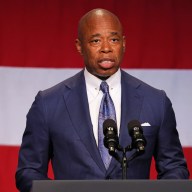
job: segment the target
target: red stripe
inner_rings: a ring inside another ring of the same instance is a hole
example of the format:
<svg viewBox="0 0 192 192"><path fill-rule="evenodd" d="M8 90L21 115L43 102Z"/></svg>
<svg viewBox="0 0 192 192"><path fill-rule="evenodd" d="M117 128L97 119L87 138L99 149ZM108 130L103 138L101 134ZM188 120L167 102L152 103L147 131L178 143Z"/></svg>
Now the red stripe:
<svg viewBox="0 0 192 192"><path fill-rule="evenodd" d="M5 66L38 67L47 67L62 68L60 67L78 68L83 66L83 62L75 48L75 39L77 35L77 27L79 18L87 11L96 7L101 7L109 9L118 15L124 26L124 31L127 37L127 47L124 61L121 67L130 68L169 68L192 69L192 27L191 23L192 17L192 0L181 1L168 0L155 1L151 0L147 1L125 1L121 3L117 0L111 0L109 4L102 0L98 0L94 3L86 3L82 0L76 0L73 4L66 1L66 3L62 0L54 1L56 0L44 1L8 0L6 1L1 1L0 8L0 17L3 18L0 23L0 65ZM77 5L82 6L74 6L74 3Z"/></svg>
<svg viewBox="0 0 192 192"><path fill-rule="evenodd" d="M4 146L0 146L0 152L1 156L0 161L0 179L1 177L0 186L0 191L3 192L18 192L16 189L15 184L15 179L14 181L15 176L15 173L17 165L17 159L18 155L19 147Z"/></svg>
<svg viewBox="0 0 192 192"><path fill-rule="evenodd" d="M19 148L18 146L0 146L0 152L1 156L0 161L0 176L1 180L0 189L1 192L17 192L15 185L15 179L14 181L15 175L15 173L17 165L17 160ZM184 148L184 153L187 160L189 169L191 174L191 180L192 178L192 163L191 159L192 155L192 147L188 147L190 148ZM155 179L156 177L156 173L154 165L154 161L153 161L150 175L151 179ZM53 174L51 168L49 171L49 175L52 179L53 178Z"/></svg>

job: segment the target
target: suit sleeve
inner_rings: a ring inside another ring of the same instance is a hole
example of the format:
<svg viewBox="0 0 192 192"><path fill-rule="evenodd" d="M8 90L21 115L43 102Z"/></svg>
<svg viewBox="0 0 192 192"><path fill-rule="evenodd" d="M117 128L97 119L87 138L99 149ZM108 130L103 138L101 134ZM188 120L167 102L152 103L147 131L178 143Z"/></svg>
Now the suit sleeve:
<svg viewBox="0 0 192 192"><path fill-rule="evenodd" d="M163 116L158 135L156 150L155 151L156 169L158 173L158 179L188 179L189 177L189 173L187 167L186 161L183 154L182 147L180 142L178 133L176 128L176 124L175 115L173 110L172 105L169 99L165 94L164 97L164 104L162 105L164 113Z"/></svg>
<svg viewBox="0 0 192 192"><path fill-rule="evenodd" d="M49 138L49 133L47 123L46 114L46 110L42 98L41 93L38 93L31 107L27 116L27 121L26 128L24 132L21 146L19 154L18 167L16 173L16 184L18 189L22 192L29 192L32 185L32 180L46 180L48 179L47 175L48 165L50 157L51 150Z"/></svg>

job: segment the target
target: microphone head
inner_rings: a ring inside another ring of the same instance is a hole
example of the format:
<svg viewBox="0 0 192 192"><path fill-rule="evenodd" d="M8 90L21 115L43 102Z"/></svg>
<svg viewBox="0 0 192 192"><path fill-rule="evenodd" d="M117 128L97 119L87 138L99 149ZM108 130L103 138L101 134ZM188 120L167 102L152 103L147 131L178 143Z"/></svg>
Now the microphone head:
<svg viewBox="0 0 192 192"><path fill-rule="evenodd" d="M143 130L139 121L137 120L133 120L128 123L128 130L130 135L132 139L132 148L138 149L136 150L141 154L145 152L146 140L143 134Z"/></svg>
<svg viewBox="0 0 192 192"><path fill-rule="evenodd" d="M106 119L103 124L103 131L104 135L106 135L106 131L107 133L109 127L113 128L113 130L115 133L116 135L117 133L117 126L116 122L112 119Z"/></svg>
<svg viewBox="0 0 192 192"><path fill-rule="evenodd" d="M128 130L130 135L133 136L135 130L133 129L139 129L140 132L143 133L142 126L141 128L141 123L137 120L133 120L129 122L128 125Z"/></svg>
<svg viewBox="0 0 192 192"><path fill-rule="evenodd" d="M104 141L104 146L109 150L109 154L114 154L116 149L117 149L119 142L117 134L117 127L116 122L112 119L106 119L103 124L103 128L104 138L103 143Z"/></svg>

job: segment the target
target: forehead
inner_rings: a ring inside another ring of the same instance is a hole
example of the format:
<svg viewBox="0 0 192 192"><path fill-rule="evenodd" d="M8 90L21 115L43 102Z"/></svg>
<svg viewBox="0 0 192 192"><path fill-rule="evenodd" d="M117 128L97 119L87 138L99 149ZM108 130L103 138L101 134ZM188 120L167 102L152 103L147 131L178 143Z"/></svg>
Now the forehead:
<svg viewBox="0 0 192 192"><path fill-rule="evenodd" d="M96 34L108 34L106 33L113 34L122 34L122 28L120 23L118 19L112 15L92 15L88 17L82 22L81 31L82 35L84 36Z"/></svg>

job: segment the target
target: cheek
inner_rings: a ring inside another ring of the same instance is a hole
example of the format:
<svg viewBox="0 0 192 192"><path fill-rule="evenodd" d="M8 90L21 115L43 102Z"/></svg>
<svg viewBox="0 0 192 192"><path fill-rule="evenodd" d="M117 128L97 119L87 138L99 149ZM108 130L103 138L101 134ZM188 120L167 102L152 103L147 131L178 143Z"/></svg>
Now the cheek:
<svg viewBox="0 0 192 192"><path fill-rule="evenodd" d="M124 49L122 48L116 51L116 55L119 61L120 59L121 61L122 56L123 58L124 53Z"/></svg>
<svg viewBox="0 0 192 192"><path fill-rule="evenodd" d="M96 54L94 54L91 52L87 52L85 56L84 54L84 62L85 64L88 68L93 70L94 68L94 70L97 69L97 58Z"/></svg>
<svg viewBox="0 0 192 192"><path fill-rule="evenodd" d="M124 50L124 47L122 45L120 48L119 46L116 50L116 53L120 54L119 55L123 54Z"/></svg>
<svg viewBox="0 0 192 192"><path fill-rule="evenodd" d="M88 52L87 55L87 60L88 60L92 63L94 64L97 60L98 56L97 52L96 51L94 52Z"/></svg>

